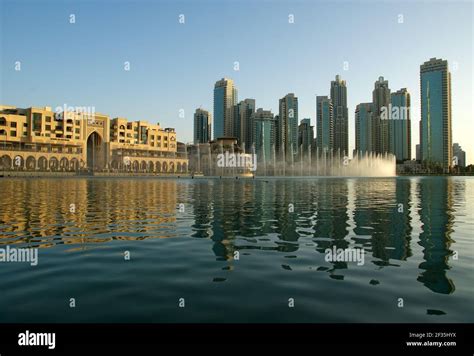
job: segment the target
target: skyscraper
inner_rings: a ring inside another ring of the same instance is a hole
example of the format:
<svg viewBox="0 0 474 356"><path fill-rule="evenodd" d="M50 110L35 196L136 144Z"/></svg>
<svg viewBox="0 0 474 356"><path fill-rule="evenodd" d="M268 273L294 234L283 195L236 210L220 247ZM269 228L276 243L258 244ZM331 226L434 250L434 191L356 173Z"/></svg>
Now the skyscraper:
<svg viewBox="0 0 474 356"><path fill-rule="evenodd" d="M270 111L259 108L256 112L252 114L253 132L254 141L255 147L255 152L257 156L260 161L268 161L273 158L273 146L275 142L276 124L273 113Z"/></svg>
<svg viewBox="0 0 474 356"><path fill-rule="evenodd" d="M332 101L326 96L317 96L316 101L317 133L316 142L317 140L317 147L320 153L330 150L333 146L334 127L333 120L333 108Z"/></svg>
<svg viewBox="0 0 474 356"><path fill-rule="evenodd" d="M466 153L461 147L458 143L454 143L453 146L453 165L457 165L457 166L465 168L466 166Z"/></svg>
<svg viewBox="0 0 474 356"><path fill-rule="evenodd" d="M421 161L428 164L442 167L443 171L448 171L452 164L452 135L451 112L451 76L448 70L448 64L446 60L432 58L420 66L421 108L420 135L420 149Z"/></svg>
<svg viewBox="0 0 474 356"><path fill-rule="evenodd" d="M381 114L383 109L388 110L391 102L391 93L388 85L388 81L381 76L375 83L373 93L373 101L374 127L374 135L376 143L374 148L376 153L382 153L382 154L390 152L389 129L389 120L386 118L382 118Z"/></svg>
<svg viewBox="0 0 474 356"><path fill-rule="evenodd" d="M361 103L356 106L355 115L355 133L356 137L355 148L357 154L363 155L374 152L375 141L374 130L374 126L373 103Z"/></svg>
<svg viewBox="0 0 474 356"><path fill-rule="evenodd" d="M278 123L279 139L277 150L282 153L285 152L285 157L289 158L291 154L295 155L297 153L298 135L297 129L298 125L298 99L292 92L279 100L279 119Z"/></svg>
<svg viewBox="0 0 474 356"><path fill-rule="evenodd" d="M255 111L256 108L255 99L246 99L241 101L235 106L234 113L234 129L235 137L237 137L238 141L241 146L245 143L245 148L248 153L254 140L252 136L253 132L253 125L251 121L252 115Z"/></svg>
<svg viewBox="0 0 474 356"><path fill-rule="evenodd" d="M334 140L333 147L334 151L340 150L341 155L348 155L348 118L347 95L347 88L345 80L341 80L339 75L336 75L335 81L331 81L331 86L330 95L333 107L334 129Z"/></svg>
<svg viewBox="0 0 474 356"><path fill-rule="evenodd" d="M406 88L403 88L394 93L391 93L391 117L389 121L389 137L390 147L389 151L395 155L397 160L401 162L407 160L411 160L411 137L410 98L410 94Z"/></svg>
<svg viewBox="0 0 474 356"><path fill-rule="evenodd" d="M195 110L194 119L194 144L203 143L208 143L211 139L211 114L207 111L199 108Z"/></svg>
<svg viewBox="0 0 474 356"><path fill-rule="evenodd" d="M298 129L298 144L299 150L304 152L305 156L308 152L309 147L313 145L314 137L314 128L311 124L311 120L310 118L306 118L302 120L301 119Z"/></svg>
<svg viewBox="0 0 474 356"><path fill-rule="evenodd" d="M214 94L214 139L221 137L231 137L235 136L234 129L234 107L237 103L237 90L234 86L234 83L232 79L223 78L215 83Z"/></svg>

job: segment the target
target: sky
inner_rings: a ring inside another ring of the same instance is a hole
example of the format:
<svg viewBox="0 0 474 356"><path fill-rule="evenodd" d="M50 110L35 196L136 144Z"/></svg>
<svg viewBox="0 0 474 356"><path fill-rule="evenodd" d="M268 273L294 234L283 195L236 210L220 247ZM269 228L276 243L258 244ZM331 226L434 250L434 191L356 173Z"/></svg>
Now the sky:
<svg viewBox="0 0 474 356"><path fill-rule="evenodd" d="M289 1L211 1L207 0L181 1L44 1L0 0L0 104L22 107L63 106L94 107L95 111L132 120L143 120L177 129L178 141L193 142L193 112L200 107L212 112L214 83L222 77L232 78L239 92L239 100L254 98L257 106L278 114L278 100L288 93L295 93L299 100L299 119L309 118L315 126L316 95L329 95L331 82L337 73L347 82L349 115L349 146L351 152L355 145L354 111L357 104L371 101L375 81L381 76L388 80L392 91L407 87L412 96L412 158L419 139L420 94L419 79L419 65L433 57L447 59L452 75L452 108L453 142L458 142L467 153L467 163L474 164L473 43L473 3L469 1ZM295 23L288 23L291 14ZM70 23L73 14L76 23Z"/></svg>

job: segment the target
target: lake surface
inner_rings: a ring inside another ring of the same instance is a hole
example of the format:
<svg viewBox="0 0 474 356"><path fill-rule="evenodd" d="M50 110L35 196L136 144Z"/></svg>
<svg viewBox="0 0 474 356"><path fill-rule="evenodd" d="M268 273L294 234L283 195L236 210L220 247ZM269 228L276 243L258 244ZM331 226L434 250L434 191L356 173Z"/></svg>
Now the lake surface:
<svg viewBox="0 0 474 356"><path fill-rule="evenodd" d="M0 322L474 322L474 177L400 177L396 178L318 178L250 180L122 178L0 179L0 248L38 247L38 265L0 261ZM326 260L325 249L364 249L364 263ZM71 298L75 299L75 308L70 308Z"/></svg>

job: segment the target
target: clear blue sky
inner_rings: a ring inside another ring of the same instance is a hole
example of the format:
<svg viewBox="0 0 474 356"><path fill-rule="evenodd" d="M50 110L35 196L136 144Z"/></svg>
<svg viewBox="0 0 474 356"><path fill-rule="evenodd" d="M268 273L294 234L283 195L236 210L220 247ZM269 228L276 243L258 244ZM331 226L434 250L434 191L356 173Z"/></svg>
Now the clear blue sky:
<svg viewBox="0 0 474 356"><path fill-rule="evenodd" d="M419 65L432 57L447 59L452 69L453 141L459 142L468 153L468 163L474 163L473 84L473 2L392 2L360 1L330 2L306 1L89 1L1 1L1 67L0 104L22 106L94 106L96 111L133 120L146 120L177 129L179 141L192 142L193 112L199 106L212 111L214 82L222 77L233 78L239 91L239 99L255 98L257 106L278 112L278 99L292 91L298 96L300 119L309 117L315 125L315 95L329 95L330 82L338 73L347 81L350 122L350 150L354 147L354 110L357 103L370 101L374 83L380 75L386 77L393 92L405 86L412 94L412 151L418 142L419 100ZM75 14L76 24L69 24L69 14ZM178 24L179 14L185 14L185 24ZM288 24L288 14L294 14L295 24ZM15 61L21 61L21 71L14 71ZM124 71L124 61L130 61L131 71ZM239 61L240 71L234 71L234 61ZM349 70L343 70L343 61L349 62ZM184 109L185 118L179 118L179 109ZM399 14L403 15L404 23L398 24Z"/></svg>

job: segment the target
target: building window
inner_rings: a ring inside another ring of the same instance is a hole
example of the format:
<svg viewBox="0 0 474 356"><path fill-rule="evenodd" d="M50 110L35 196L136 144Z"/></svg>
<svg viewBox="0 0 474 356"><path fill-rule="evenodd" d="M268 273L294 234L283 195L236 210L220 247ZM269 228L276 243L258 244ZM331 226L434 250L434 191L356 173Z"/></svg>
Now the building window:
<svg viewBox="0 0 474 356"><path fill-rule="evenodd" d="M79 120L75 120L75 124L76 126L80 126L80 121Z"/></svg>
<svg viewBox="0 0 474 356"><path fill-rule="evenodd" d="M79 136L75 136L75 139L78 140L81 138Z"/></svg>
<svg viewBox="0 0 474 356"><path fill-rule="evenodd" d="M46 125L45 128L45 130L50 131L51 129L51 125Z"/></svg>
<svg viewBox="0 0 474 356"><path fill-rule="evenodd" d="M44 117L46 118L46 122L51 122L51 117L49 116ZM41 115L40 113L39 115Z"/></svg>
<svg viewBox="0 0 474 356"><path fill-rule="evenodd" d="M33 131L41 131L42 121L42 117L41 113L33 113Z"/></svg>
<svg viewBox="0 0 474 356"><path fill-rule="evenodd" d="M17 136L17 132L15 131L10 131L10 136L12 137L16 137Z"/></svg>
<svg viewBox="0 0 474 356"><path fill-rule="evenodd" d="M76 128L75 131L76 134L80 134L80 128Z"/></svg>
<svg viewBox="0 0 474 356"><path fill-rule="evenodd" d="M17 127L17 123L15 122L11 122L10 125L10 127L15 128Z"/></svg>

